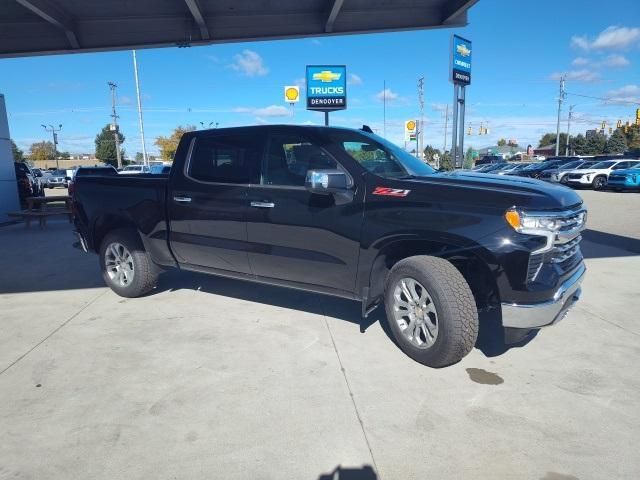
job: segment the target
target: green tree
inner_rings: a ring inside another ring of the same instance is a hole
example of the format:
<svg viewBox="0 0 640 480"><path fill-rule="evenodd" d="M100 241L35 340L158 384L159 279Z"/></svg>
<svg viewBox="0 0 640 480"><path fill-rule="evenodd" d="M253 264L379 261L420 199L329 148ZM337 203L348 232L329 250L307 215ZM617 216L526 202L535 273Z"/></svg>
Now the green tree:
<svg viewBox="0 0 640 480"><path fill-rule="evenodd" d="M117 168L117 153L114 132L110 130L110 125L108 124L95 136L95 154L96 158ZM118 136L120 145L122 145L125 139L124 135L119 130L117 134ZM124 158L124 149L121 149L121 157Z"/></svg>
<svg viewBox="0 0 640 480"><path fill-rule="evenodd" d="M503 138L502 138L498 140L497 144L500 148L500 146L505 146L507 143L505 139Z"/></svg>
<svg viewBox="0 0 640 480"><path fill-rule="evenodd" d="M435 155L441 156L441 152L437 149L431 146L432 145L427 145L424 149L424 156L425 160L429 163L435 163L435 158L434 160Z"/></svg>
<svg viewBox="0 0 640 480"><path fill-rule="evenodd" d="M63 152L59 152L58 151L57 156L63 159L69 159L71 158L71 154L69 152L65 151Z"/></svg>
<svg viewBox="0 0 640 480"><path fill-rule="evenodd" d="M555 145L557 137L556 138L556 133L545 133L539 141L538 147L541 147L551 145ZM563 156L566 150L567 134L565 133L560 133L560 137L559 152Z"/></svg>
<svg viewBox="0 0 640 480"><path fill-rule="evenodd" d="M135 162L136 164L140 164L144 161L144 157L142 152L136 152L135 158Z"/></svg>
<svg viewBox="0 0 640 480"><path fill-rule="evenodd" d="M440 156L440 169L446 170L449 171L454 169L455 167L452 156L448 150L441 155Z"/></svg>
<svg viewBox="0 0 640 480"><path fill-rule="evenodd" d="M634 124L628 127L626 133L624 132L624 128L621 129L625 136L627 147L632 150L640 149L640 126Z"/></svg>
<svg viewBox="0 0 640 480"><path fill-rule="evenodd" d="M586 139L583 134L578 134L577 136L571 137L570 146L571 151L575 152L576 155L586 155L586 143L587 143Z"/></svg>
<svg viewBox="0 0 640 480"><path fill-rule="evenodd" d="M599 133L589 137L586 142L585 150L584 154L591 155L596 155L604 153L607 141L605 136Z"/></svg>
<svg viewBox="0 0 640 480"><path fill-rule="evenodd" d="M160 136L156 138L154 144L160 148L160 154L162 159L169 161L173 161L180 139L184 133L196 130L194 125L181 126L176 127L169 137Z"/></svg>
<svg viewBox="0 0 640 480"><path fill-rule="evenodd" d="M621 129L617 129L608 139L605 148L605 153L615 154L619 153L623 153L627 150L627 146L626 139L624 133Z"/></svg>
<svg viewBox="0 0 640 480"><path fill-rule="evenodd" d="M33 161L40 160L51 160L55 158L55 148L53 143L49 141L43 141L34 143L30 146L29 153L29 159Z"/></svg>
<svg viewBox="0 0 640 480"><path fill-rule="evenodd" d="M24 152L20 149L19 148L12 139L10 141L11 145L13 158L15 162L23 162L25 161Z"/></svg>
<svg viewBox="0 0 640 480"><path fill-rule="evenodd" d="M474 163L474 153L475 153L472 147L469 147L466 152L463 163L463 168L467 169L471 169L473 167Z"/></svg>

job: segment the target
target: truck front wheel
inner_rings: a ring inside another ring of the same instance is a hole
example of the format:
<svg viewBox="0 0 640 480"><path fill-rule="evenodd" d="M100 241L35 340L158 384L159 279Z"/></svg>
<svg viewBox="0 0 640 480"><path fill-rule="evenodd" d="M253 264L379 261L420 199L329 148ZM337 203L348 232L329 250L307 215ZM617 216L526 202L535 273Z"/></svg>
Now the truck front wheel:
<svg viewBox="0 0 640 480"><path fill-rule="evenodd" d="M474 298L470 288L463 276L451 263L443 259L429 256L414 256L398 262L389 273L385 287L385 305L387 320L392 334L398 345L408 356L421 363L431 367L442 367L456 363L469 353L475 344L478 332L478 315Z"/></svg>
<svg viewBox="0 0 640 480"><path fill-rule="evenodd" d="M155 287L158 275L155 267L146 252L136 232L128 229L119 229L111 232L106 235L101 245L99 258L104 281L115 293L122 297L133 298L141 296L149 292Z"/></svg>

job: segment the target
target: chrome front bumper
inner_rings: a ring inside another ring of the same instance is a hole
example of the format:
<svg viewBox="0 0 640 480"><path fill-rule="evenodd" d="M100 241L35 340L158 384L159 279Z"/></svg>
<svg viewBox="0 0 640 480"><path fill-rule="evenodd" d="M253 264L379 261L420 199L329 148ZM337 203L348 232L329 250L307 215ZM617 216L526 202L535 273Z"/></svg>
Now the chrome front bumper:
<svg viewBox="0 0 640 480"><path fill-rule="evenodd" d="M586 269L584 263L581 263L575 273L563 283L556 292L551 300L545 302L534 304L516 304L502 303L502 318L503 326L508 328L531 329L539 328L557 323L564 317L567 312L580 297L581 293L581 285Z"/></svg>

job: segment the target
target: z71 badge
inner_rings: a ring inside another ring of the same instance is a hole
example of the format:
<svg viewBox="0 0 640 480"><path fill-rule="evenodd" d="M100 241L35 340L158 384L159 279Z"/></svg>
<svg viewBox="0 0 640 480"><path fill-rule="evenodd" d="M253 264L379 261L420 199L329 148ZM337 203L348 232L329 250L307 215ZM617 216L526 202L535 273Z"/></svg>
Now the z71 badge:
<svg viewBox="0 0 640 480"><path fill-rule="evenodd" d="M397 189L386 187L376 187L372 193L374 195L388 196L397 197L406 197L411 191L407 189Z"/></svg>

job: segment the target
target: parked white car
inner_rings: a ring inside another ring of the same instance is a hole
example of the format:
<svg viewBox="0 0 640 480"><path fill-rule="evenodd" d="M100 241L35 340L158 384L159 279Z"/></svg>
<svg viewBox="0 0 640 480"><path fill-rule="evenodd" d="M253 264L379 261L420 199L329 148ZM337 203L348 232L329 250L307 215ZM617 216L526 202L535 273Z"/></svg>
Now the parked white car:
<svg viewBox="0 0 640 480"><path fill-rule="evenodd" d="M590 187L596 190L606 190L609 174L614 170L626 169L639 164L638 160L620 159L622 160L607 160L596 163L587 169L570 171L565 174L566 183L571 186L576 187Z"/></svg>
<svg viewBox="0 0 640 480"><path fill-rule="evenodd" d="M144 165L129 165L125 167L118 173L123 174L139 174L150 173L150 169L148 166Z"/></svg>

